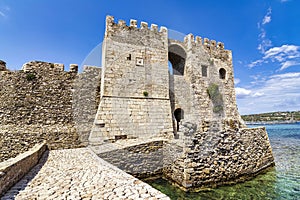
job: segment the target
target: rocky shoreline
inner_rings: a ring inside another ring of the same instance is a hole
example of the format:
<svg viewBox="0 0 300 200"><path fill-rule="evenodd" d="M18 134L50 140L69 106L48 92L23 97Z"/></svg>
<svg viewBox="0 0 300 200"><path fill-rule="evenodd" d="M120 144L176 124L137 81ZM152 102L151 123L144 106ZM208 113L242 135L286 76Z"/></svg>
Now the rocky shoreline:
<svg viewBox="0 0 300 200"><path fill-rule="evenodd" d="M296 124L300 123L300 121L293 121L287 120L285 121L245 121L246 125L264 125L279 124Z"/></svg>

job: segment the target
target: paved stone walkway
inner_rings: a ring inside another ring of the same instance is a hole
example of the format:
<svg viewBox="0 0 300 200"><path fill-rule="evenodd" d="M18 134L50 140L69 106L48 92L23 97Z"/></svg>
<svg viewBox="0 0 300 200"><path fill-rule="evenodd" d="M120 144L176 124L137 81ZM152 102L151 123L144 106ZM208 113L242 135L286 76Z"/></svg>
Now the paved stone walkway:
<svg viewBox="0 0 300 200"><path fill-rule="evenodd" d="M64 199L68 200L85 199L111 199L115 200L122 199L130 199L134 200L141 199L155 200L156 199L166 200L170 198L163 194L149 185L139 180L101 159L88 148L82 148L80 149L54 150L44 154L39 164L32 169L28 174L2 197L1 200L17 199Z"/></svg>

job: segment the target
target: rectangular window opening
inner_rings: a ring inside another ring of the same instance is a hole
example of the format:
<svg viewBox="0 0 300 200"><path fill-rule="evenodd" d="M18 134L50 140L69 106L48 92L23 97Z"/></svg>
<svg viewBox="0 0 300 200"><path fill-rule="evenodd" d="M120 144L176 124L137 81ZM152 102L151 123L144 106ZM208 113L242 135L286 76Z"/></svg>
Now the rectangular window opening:
<svg viewBox="0 0 300 200"><path fill-rule="evenodd" d="M202 77L207 77L208 75L208 67L205 65L200 66L202 67Z"/></svg>

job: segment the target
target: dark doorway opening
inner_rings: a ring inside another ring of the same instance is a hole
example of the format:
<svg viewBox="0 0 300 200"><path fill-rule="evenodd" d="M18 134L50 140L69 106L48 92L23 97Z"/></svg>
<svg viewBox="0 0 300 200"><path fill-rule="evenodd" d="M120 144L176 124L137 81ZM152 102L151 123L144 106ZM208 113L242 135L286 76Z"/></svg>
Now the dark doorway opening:
<svg viewBox="0 0 300 200"><path fill-rule="evenodd" d="M170 47L169 45L168 59L172 66L172 71L170 71L170 74L173 75L184 75L185 62L186 56L185 50L181 47L177 45L171 45Z"/></svg>
<svg viewBox="0 0 300 200"><path fill-rule="evenodd" d="M179 124L182 118L183 120L184 118L184 112L181 108L177 108L174 112L174 116L176 120L177 127L177 131L179 131Z"/></svg>

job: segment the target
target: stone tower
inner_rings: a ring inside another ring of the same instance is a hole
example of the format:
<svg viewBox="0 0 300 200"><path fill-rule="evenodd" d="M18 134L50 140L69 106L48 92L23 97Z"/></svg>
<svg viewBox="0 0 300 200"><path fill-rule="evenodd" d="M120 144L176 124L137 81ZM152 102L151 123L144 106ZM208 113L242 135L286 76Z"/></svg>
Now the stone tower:
<svg viewBox="0 0 300 200"><path fill-rule="evenodd" d="M153 24L149 28L147 23L141 22L139 29L136 20L131 20L129 26L122 20L115 24L113 17L108 16L106 20L106 28L105 37L103 42L101 96L99 108L90 139L91 143L100 143L118 138L155 137L153 136L171 137L179 131L179 122L184 121L196 124L199 131L207 130L213 124L214 129L221 130L226 121L232 120L238 126L243 126L236 104L234 87L231 51L224 49L224 44L213 40L203 39L197 36L195 40L192 34L187 35L183 42L175 40L168 39L168 30L164 27L159 28ZM169 72L168 60L172 64L173 74Z"/></svg>
<svg viewBox="0 0 300 200"><path fill-rule="evenodd" d="M165 177L186 190L191 190L208 185L212 186L224 184L250 177L267 168L274 165L274 160L265 128L250 129L246 127L238 112L235 95L232 59L231 51L224 49L223 43L187 34L182 42L168 38L168 29L152 24L149 28L147 23L141 22L138 28L136 20L131 20L128 26L125 21L119 20L117 24L112 16L106 17L106 29L102 49L102 60L100 102L94 123L89 138L90 145L100 145L122 139L139 139L145 140L153 138L159 138L164 141L165 150L162 156L164 161L163 173Z"/></svg>
<svg viewBox="0 0 300 200"><path fill-rule="evenodd" d="M167 28L161 27L159 31L157 25L152 24L149 30L147 23L142 22L140 28L137 28L137 22L131 19L129 27L121 20L115 24L113 17L109 16L106 19L106 31L103 43L101 90L101 99L97 115L90 138L90 143L100 143L118 138L147 138L156 136L169 137L173 136L173 129L169 93L168 51L168 45Z"/></svg>

